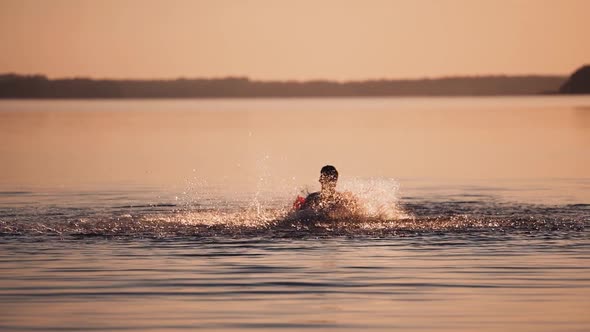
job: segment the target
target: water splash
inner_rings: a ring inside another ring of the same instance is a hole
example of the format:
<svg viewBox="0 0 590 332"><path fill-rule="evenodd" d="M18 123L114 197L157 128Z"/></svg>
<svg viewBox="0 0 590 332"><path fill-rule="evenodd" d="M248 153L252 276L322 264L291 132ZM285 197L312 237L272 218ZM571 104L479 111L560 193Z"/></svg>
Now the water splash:
<svg viewBox="0 0 590 332"><path fill-rule="evenodd" d="M231 199L208 191L204 184L196 179L176 203L101 207L86 207L32 206L15 208L0 208L0 236L99 236L164 238L169 237L189 237L210 238L219 236L240 237L317 237L345 236L349 237L370 236L401 236L421 234L478 234L485 233L501 236L516 232L538 233L579 231L590 225L590 205L584 204L551 206L514 203L501 203L484 199L476 201L405 200L401 198L399 183L392 179L357 179L340 181L338 190L353 193L363 207L363 213L335 218L299 218L291 212L292 192L274 193L265 192L262 185L256 193L235 195Z"/></svg>
<svg viewBox="0 0 590 332"><path fill-rule="evenodd" d="M359 201L363 209L365 217L372 219L385 220L406 219L412 217L399 205L400 189L399 182L394 179L388 178L380 179L357 179L340 181L339 187L341 190L351 192Z"/></svg>
<svg viewBox="0 0 590 332"><path fill-rule="evenodd" d="M361 217L346 219L329 219L301 220L287 218L289 211L284 208L264 208L262 212L246 208L238 209L202 209L190 210L167 205L131 209L122 213L113 209L99 212L90 210L78 210L75 217L66 208L57 214L55 208L51 211L37 210L11 217L5 213L0 216L0 236L103 236L151 238L184 237L213 238L218 236L239 237L323 237L340 236L355 237L370 236L374 237L415 235L420 234L489 234L502 237L512 233L542 234L548 232L566 232L583 230L590 223L587 207L579 206L545 207L516 205L502 207L502 211L493 206L481 205L470 211L463 209L461 216L440 211L441 215L415 216L410 218L388 219ZM440 208L435 204L426 202L414 207L432 210Z"/></svg>

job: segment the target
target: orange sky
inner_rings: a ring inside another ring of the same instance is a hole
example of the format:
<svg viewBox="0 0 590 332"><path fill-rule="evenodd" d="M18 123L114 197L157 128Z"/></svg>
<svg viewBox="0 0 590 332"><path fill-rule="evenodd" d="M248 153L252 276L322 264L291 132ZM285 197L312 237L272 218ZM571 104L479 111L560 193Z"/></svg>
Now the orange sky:
<svg viewBox="0 0 590 332"><path fill-rule="evenodd" d="M584 63L590 63L590 45L587 34L590 30L590 0L368 0L358 1L336 0L73 0L0 0L0 72L39 73L52 77L79 76L118 78L156 78L246 76L257 79L326 79L412 78L451 75L508 74L568 74Z"/></svg>

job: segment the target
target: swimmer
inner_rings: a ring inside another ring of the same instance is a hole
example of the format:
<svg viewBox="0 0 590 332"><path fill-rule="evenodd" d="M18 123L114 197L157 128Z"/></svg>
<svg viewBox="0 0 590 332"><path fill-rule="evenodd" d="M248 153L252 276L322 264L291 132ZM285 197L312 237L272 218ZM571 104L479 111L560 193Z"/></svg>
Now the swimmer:
<svg viewBox="0 0 590 332"><path fill-rule="evenodd" d="M360 213L360 206L357 200L352 193L348 192L341 193L336 191L336 187L338 178L338 172L334 166L330 165L326 165L321 169L319 181L321 185L321 190L310 194L304 199L300 197L295 201L294 208L299 211L308 211L318 215L322 215L331 218L343 218L352 216Z"/></svg>

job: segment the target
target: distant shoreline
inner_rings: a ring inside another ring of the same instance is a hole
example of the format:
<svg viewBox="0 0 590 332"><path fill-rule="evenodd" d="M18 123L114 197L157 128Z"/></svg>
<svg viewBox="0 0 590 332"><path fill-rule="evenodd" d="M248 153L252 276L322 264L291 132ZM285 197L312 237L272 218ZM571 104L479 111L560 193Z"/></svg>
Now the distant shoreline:
<svg viewBox="0 0 590 332"><path fill-rule="evenodd" d="M491 98L495 97L518 98L529 97L533 98L538 97L572 97L576 94L550 93L538 93L536 94L500 94L478 95L399 95L381 96L377 95L365 96L289 96L230 96L208 97L0 97L0 102L5 101L98 101L112 101L155 100L209 100L213 101L218 100L262 100L283 99L287 100L306 99L314 100L329 99L398 99L426 98L428 99L447 98L455 98L459 99L470 98Z"/></svg>
<svg viewBox="0 0 590 332"><path fill-rule="evenodd" d="M143 80L121 80L81 78L51 79L41 75L0 74L0 99L189 99L202 98L207 99L230 98L331 98L354 97L451 97L474 96L519 96L558 95L560 86L567 80L567 76L544 76L540 75L514 76L448 77L431 79L395 80L373 80L340 82L324 80L306 81L259 81L241 77L233 77L209 79Z"/></svg>

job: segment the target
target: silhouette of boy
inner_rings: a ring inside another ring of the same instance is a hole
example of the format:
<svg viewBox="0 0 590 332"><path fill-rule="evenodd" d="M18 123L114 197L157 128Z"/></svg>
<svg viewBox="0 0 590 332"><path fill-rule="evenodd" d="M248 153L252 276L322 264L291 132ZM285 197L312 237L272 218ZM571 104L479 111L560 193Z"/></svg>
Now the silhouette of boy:
<svg viewBox="0 0 590 332"><path fill-rule="evenodd" d="M348 193L341 193L336 191L336 187L338 178L338 172L334 166L327 165L321 168L319 181L321 185L321 190L310 194L303 200L298 200L294 203L297 210L302 210L311 211L335 218L349 216L359 212L359 207L358 203L352 194Z"/></svg>

